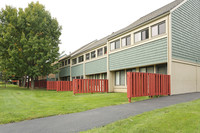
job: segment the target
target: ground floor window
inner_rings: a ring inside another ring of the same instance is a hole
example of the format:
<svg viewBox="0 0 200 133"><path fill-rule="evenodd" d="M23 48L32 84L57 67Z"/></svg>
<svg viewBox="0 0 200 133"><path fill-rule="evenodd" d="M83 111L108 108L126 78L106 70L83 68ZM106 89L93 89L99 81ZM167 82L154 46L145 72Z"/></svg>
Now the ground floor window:
<svg viewBox="0 0 200 133"><path fill-rule="evenodd" d="M139 68L139 72L146 73L154 73L154 66L149 66L147 67L143 67Z"/></svg>
<svg viewBox="0 0 200 133"><path fill-rule="evenodd" d="M70 81L70 76L67 76L67 81Z"/></svg>
<svg viewBox="0 0 200 133"><path fill-rule="evenodd" d="M92 79L107 79L107 73L102 73L104 74L97 74L91 75L87 78Z"/></svg>
<svg viewBox="0 0 200 133"><path fill-rule="evenodd" d="M163 74L167 74L167 64L163 64L159 65L156 65L156 73Z"/></svg>
<svg viewBox="0 0 200 133"><path fill-rule="evenodd" d="M116 71L115 74L115 85L117 86L121 86L125 85L125 71L123 70L121 71Z"/></svg>
<svg viewBox="0 0 200 133"><path fill-rule="evenodd" d="M100 79L100 74L96 74L95 77L95 79Z"/></svg>
<svg viewBox="0 0 200 133"><path fill-rule="evenodd" d="M154 66L150 66L146 68L147 73L154 73Z"/></svg>
<svg viewBox="0 0 200 133"><path fill-rule="evenodd" d="M139 72L146 73L146 67L141 67L140 69L139 67Z"/></svg>
<svg viewBox="0 0 200 133"><path fill-rule="evenodd" d="M102 74L101 80L102 79L107 79L107 73L106 73Z"/></svg>

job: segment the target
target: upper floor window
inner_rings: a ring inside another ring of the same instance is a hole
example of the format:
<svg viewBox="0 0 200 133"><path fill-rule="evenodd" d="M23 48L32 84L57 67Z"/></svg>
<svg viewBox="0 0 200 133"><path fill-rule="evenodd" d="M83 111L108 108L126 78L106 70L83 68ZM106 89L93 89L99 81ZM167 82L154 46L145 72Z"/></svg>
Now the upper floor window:
<svg viewBox="0 0 200 133"><path fill-rule="evenodd" d="M68 59L68 66L70 63L70 59Z"/></svg>
<svg viewBox="0 0 200 133"><path fill-rule="evenodd" d="M103 48L101 48L97 50L97 56L102 56L103 54Z"/></svg>
<svg viewBox="0 0 200 133"><path fill-rule="evenodd" d="M96 56L96 51L92 51L94 52L91 52L91 58L95 58Z"/></svg>
<svg viewBox="0 0 200 133"><path fill-rule="evenodd" d="M72 61L72 65L77 64L77 58L74 58Z"/></svg>
<svg viewBox="0 0 200 133"><path fill-rule="evenodd" d="M79 57L78 58L79 63L84 61L84 56L83 55Z"/></svg>
<svg viewBox="0 0 200 133"><path fill-rule="evenodd" d="M131 36L129 34L129 36L122 38L121 42L122 40L122 47L125 46L132 44L131 43Z"/></svg>
<svg viewBox="0 0 200 133"><path fill-rule="evenodd" d="M107 46L105 46L104 49L104 54L107 54Z"/></svg>
<svg viewBox="0 0 200 133"><path fill-rule="evenodd" d="M111 51L115 49L121 48L120 47L120 40L116 40L116 41L110 43L110 47Z"/></svg>
<svg viewBox="0 0 200 133"><path fill-rule="evenodd" d="M136 42L138 42L149 38L149 29L147 29L149 28L145 29L141 31L134 34L135 43Z"/></svg>
<svg viewBox="0 0 200 133"><path fill-rule="evenodd" d="M151 27L152 35L153 36L154 36L166 33L166 24L164 20L163 22L162 22Z"/></svg>
<svg viewBox="0 0 200 133"><path fill-rule="evenodd" d="M65 60L65 65L67 65L67 60Z"/></svg>
<svg viewBox="0 0 200 133"><path fill-rule="evenodd" d="M62 68L65 64L64 63L66 62L62 61Z"/></svg>
<svg viewBox="0 0 200 133"><path fill-rule="evenodd" d="M90 58L90 53L86 54L86 60L89 60Z"/></svg>

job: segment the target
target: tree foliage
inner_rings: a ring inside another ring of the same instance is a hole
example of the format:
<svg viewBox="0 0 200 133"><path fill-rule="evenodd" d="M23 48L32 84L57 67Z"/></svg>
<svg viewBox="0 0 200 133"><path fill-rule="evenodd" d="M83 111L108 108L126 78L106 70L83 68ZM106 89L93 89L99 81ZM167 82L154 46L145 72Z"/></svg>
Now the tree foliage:
<svg viewBox="0 0 200 133"><path fill-rule="evenodd" d="M26 75L34 79L39 76L45 76L53 72L56 69L51 64L55 62L59 55L59 46L60 42L59 38L61 34L61 27L58 23L56 19L51 17L51 14L45 10L45 7L37 2L36 3L32 2L24 10L20 8L18 9L8 6L0 11L0 59L1 71L6 70L18 77L22 77Z"/></svg>

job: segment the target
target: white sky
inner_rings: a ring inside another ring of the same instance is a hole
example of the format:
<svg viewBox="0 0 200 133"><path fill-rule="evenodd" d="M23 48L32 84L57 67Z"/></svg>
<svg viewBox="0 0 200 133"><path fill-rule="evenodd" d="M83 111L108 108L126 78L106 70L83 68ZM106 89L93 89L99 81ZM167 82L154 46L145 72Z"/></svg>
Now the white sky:
<svg viewBox="0 0 200 133"><path fill-rule="evenodd" d="M46 10L50 12L52 16L56 18L63 29L62 34L60 38L62 43L60 46L60 52L65 51L66 55L70 53L68 52L72 52L84 45L96 39L100 39L118 30L127 26L141 17L169 3L174 0L0 0L0 8L5 8L5 5L10 5L19 8L19 7L23 8L27 7L30 2L34 1L38 1L45 6Z"/></svg>

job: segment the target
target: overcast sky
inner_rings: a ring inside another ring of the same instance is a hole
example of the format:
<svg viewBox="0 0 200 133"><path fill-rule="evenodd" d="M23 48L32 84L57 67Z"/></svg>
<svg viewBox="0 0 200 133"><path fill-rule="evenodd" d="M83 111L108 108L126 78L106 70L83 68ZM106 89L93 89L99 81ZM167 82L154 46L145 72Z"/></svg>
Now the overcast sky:
<svg viewBox="0 0 200 133"><path fill-rule="evenodd" d="M38 1L45 6L46 10L50 12L53 17L57 18L58 22L63 28L61 37L60 37L62 44L60 44L60 52L65 51L66 55L70 53L68 52L72 52L84 45L94 40L102 38L118 30L127 26L141 17L169 3L175 0L0 0L0 7L5 9L5 5L10 5L19 8L19 7L23 8L27 7L30 2L34 1Z"/></svg>

